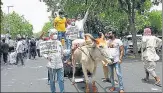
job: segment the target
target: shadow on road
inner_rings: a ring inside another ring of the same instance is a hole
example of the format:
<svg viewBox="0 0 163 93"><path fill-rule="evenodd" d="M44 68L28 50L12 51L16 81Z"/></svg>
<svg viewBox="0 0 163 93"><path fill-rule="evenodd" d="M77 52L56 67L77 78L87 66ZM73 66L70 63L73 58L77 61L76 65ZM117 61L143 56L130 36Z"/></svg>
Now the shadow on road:
<svg viewBox="0 0 163 93"><path fill-rule="evenodd" d="M156 83L155 79L149 79L149 81L147 81L141 80L143 84L144 83L150 84L155 86L162 87L162 84L155 85L155 81Z"/></svg>

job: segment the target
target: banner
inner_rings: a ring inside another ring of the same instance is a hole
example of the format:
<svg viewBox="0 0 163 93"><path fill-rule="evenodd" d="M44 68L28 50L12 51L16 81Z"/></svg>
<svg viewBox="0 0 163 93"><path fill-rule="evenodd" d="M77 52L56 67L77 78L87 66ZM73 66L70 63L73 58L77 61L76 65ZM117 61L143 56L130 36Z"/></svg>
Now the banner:
<svg viewBox="0 0 163 93"><path fill-rule="evenodd" d="M79 30L78 29L76 26L69 26L71 27L67 28L66 35L67 39L73 40L78 39Z"/></svg>
<svg viewBox="0 0 163 93"><path fill-rule="evenodd" d="M46 54L52 53L56 53L60 52L59 49L59 45L58 47L57 41L54 41L50 40L48 41L44 41L40 42L40 53L41 55Z"/></svg>

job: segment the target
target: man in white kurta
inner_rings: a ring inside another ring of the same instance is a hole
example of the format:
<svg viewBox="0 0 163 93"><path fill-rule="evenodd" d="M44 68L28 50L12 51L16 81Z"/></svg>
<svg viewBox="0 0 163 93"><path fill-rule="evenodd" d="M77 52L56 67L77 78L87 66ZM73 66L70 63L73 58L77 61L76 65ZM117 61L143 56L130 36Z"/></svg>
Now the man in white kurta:
<svg viewBox="0 0 163 93"><path fill-rule="evenodd" d="M144 28L144 34L142 38L142 59L143 61L146 74L146 78L145 78L142 80L149 81L149 74L155 78L156 82L155 85L156 83L156 85L160 83L160 78L157 76L155 71L156 67L156 61L160 60L159 59L159 57L156 52L156 48L160 47L162 43L162 40L156 37L157 36L153 36L152 37L150 28L146 28L145 30Z"/></svg>
<svg viewBox="0 0 163 93"><path fill-rule="evenodd" d="M79 31L79 38L83 39L84 37L84 25L87 19L89 12L88 14L89 10L89 7L83 19L81 19L81 15L78 15L77 19L75 23L75 24L77 27Z"/></svg>

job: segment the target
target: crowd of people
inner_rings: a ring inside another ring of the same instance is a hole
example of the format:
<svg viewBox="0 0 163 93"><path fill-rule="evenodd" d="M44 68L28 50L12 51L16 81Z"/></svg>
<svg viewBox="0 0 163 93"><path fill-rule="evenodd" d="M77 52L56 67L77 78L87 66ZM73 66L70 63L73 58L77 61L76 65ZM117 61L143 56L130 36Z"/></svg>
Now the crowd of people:
<svg viewBox="0 0 163 93"><path fill-rule="evenodd" d="M18 65L18 62L21 61L21 64L24 65L25 65L24 60L25 59L29 58L30 59L34 59L37 57L35 56L41 57L40 52L39 44L41 41L41 39L29 38L19 37L18 36L16 40L12 39L11 38L10 36L8 41L4 38L2 39L0 50L0 56L4 58L1 59L2 62L0 63L4 62L4 64L8 64L8 63L12 65L15 64L13 65Z"/></svg>

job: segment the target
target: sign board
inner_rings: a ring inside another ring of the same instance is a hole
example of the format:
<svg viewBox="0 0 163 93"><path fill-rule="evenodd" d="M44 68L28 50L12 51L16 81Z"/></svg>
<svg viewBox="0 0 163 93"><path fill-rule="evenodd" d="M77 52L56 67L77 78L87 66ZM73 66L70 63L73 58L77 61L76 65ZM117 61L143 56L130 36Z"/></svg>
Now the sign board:
<svg viewBox="0 0 163 93"><path fill-rule="evenodd" d="M57 41L47 40L49 41L44 41L40 42L40 54L43 55L43 54L56 53L61 52L59 49L59 47L57 43L59 43Z"/></svg>
<svg viewBox="0 0 163 93"><path fill-rule="evenodd" d="M67 28L66 35L67 39L73 40L78 39L79 31L77 27L75 26L69 26L71 27Z"/></svg>

